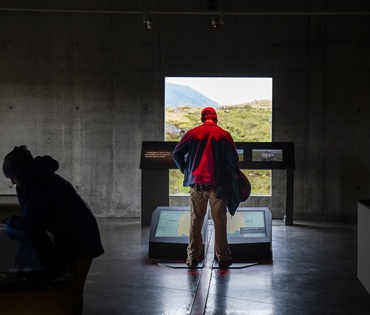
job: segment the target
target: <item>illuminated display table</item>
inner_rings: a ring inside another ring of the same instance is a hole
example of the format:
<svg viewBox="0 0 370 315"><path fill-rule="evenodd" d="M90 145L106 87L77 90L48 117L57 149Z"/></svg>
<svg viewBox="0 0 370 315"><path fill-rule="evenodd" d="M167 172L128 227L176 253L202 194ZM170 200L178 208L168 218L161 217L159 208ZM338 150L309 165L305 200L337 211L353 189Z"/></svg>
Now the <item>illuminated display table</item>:
<svg viewBox="0 0 370 315"><path fill-rule="evenodd" d="M271 213L267 207L239 207L232 218L228 213L227 232L229 246L233 259L250 260L271 260L272 221L272 217Z"/></svg>
<svg viewBox="0 0 370 315"><path fill-rule="evenodd" d="M370 294L370 231L369 227L370 221L370 200L357 200L358 220L358 249L357 253L358 257L357 264L357 276L360 281Z"/></svg>
<svg viewBox="0 0 370 315"><path fill-rule="evenodd" d="M42 252L45 248L45 238L34 237L30 238L28 233L16 231L5 231L3 225L0 225L0 298L1 304L0 309L2 314L71 314L72 310L72 280L62 265L58 263L51 263L47 252Z"/></svg>
<svg viewBox="0 0 370 315"><path fill-rule="evenodd" d="M170 259L185 259L187 255L187 251L186 251L189 241L190 219L190 207L165 207L161 206L156 208L152 215L149 243L149 258ZM208 213L207 213L203 224L202 231L203 245L207 243L207 221ZM201 256L204 257L204 245Z"/></svg>
<svg viewBox="0 0 370 315"><path fill-rule="evenodd" d="M250 260L267 260L271 259L271 245L272 223L272 217L271 213L267 207L253 207L249 208L238 208L233 218L228 213L227 233L229 245L233 259ZM186 250L189 240L190 216L190 207L157 207L153 214L149 242L149 257L163 259L186 259ZM204 221L202 232L203 240L203 244L207 243L206 239L207 231L207 220Z"/></svg>

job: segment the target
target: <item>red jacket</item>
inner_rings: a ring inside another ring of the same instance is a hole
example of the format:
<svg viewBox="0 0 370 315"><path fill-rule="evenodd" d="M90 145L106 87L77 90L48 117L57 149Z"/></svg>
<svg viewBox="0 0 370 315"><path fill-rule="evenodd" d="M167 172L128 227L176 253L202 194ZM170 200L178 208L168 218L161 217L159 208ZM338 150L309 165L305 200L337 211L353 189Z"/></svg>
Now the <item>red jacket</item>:
<svg viewBox="0 0 370 315"><path fill-rule="evenodd" d="M233 139L229 133L221 128L215 123L207 121L207 122L187 132L175 148L173 152L173 157L178 167L184 175L184 180L183 185L186 186L196 183L212 185L218 188L222 186L228 166L232 169L237 169L239 160Z"/></svg>

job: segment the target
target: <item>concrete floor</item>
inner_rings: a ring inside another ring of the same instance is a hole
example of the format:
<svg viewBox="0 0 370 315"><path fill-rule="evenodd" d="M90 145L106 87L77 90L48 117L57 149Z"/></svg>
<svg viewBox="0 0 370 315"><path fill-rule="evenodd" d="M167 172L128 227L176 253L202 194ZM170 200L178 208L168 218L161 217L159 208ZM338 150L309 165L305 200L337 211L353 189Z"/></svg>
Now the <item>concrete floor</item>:
<svg viewBox="0 0 370 315"><path fill-rule="evenodd" d="M150 227L143 227L137 222L130 222L120 219L98 219L106 254L94 260L85 287L85 314L90 315L96 314L103 315L128 314L153 315L166 314L170 315L201 314L219 314L288 315L370 314L370 296L357 278L357 229L355 225L349 225L295 221L295 226L285 226L279 221L273 221L272 238L273 261L269 263L262 263L247 268L223 270L210 268L206 262L203 269L174 269L158 265L158 260L148 259L149 235ZM213 260L208 253L205 260Z"/></svg>

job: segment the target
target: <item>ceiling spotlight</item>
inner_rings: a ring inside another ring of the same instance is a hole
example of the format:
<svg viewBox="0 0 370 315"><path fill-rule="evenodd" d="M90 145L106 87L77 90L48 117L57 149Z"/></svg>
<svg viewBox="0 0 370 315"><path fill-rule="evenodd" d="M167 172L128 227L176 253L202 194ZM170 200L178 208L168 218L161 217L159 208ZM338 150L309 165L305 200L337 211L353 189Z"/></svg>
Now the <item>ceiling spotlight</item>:
<svg viewBox="0 0 370 315"><path fill-rule="evenodd" d="M220 16L216 16L212 17L212 27L215 28L219 27L224 24L223 15L218 15Z"/></svg>
<svg viewBox="0 0 370 315"><path fill-rule="evenodd" d="M152 20L151 15L144 14L143 17L143 23L146 24L148 29L152 29L153 28L153 24Z"/></svg>
<svg viewBox="0 0 370 315"><path fill-rule="evenodd" d="M148 15L147 19L147 23L145 24L147 24L147 28L150 29L154 28L153 27L153 23L152 20L151 15Z"/></svg>

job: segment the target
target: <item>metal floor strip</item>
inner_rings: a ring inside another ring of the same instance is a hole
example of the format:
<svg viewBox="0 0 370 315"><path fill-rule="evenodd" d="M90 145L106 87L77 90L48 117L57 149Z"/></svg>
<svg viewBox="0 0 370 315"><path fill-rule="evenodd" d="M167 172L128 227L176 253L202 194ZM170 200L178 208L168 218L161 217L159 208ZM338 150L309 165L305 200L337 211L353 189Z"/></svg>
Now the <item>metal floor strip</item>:
<svg viewBox="0 0 370 315"><path fill-rule="evenodd" d="M212 228L208 233L209 242L208 243L208 248L207 252L205 256L204 263L201 273L193 303L190 315L201 315L205 313L205 312L212 275L212 271L214 262L214 234Z"/></svg>

